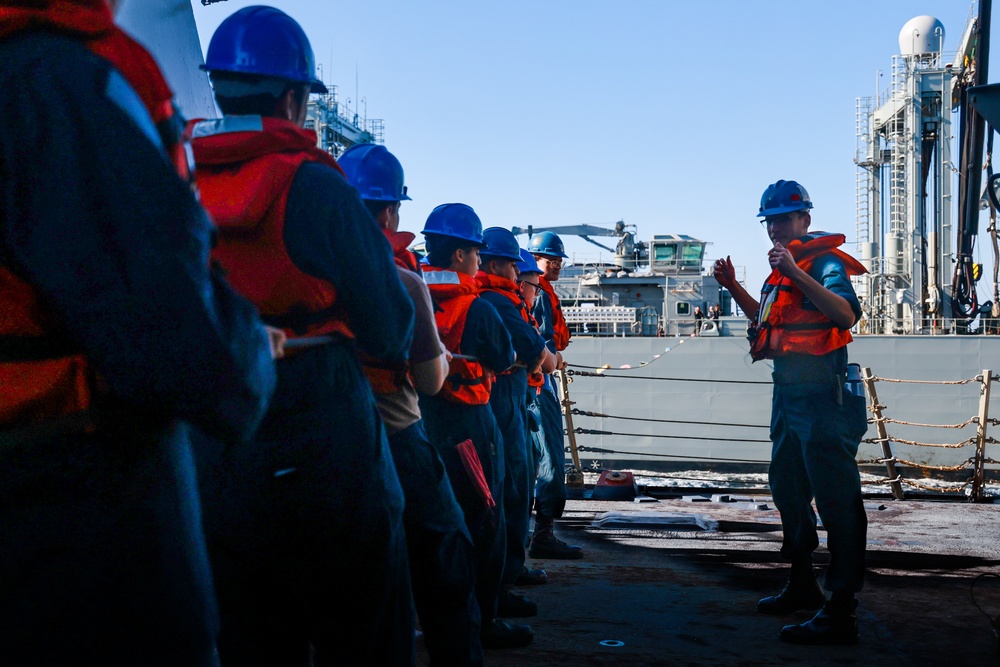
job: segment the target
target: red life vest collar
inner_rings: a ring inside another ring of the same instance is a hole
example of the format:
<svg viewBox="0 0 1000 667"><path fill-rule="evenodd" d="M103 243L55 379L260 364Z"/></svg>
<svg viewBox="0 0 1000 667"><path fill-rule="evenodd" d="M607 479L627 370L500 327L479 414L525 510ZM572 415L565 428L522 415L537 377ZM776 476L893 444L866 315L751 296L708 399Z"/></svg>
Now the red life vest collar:
<svg viewBox="0 0 1000 667"><path fill-rule="evenodd" d="M846 237L839 233L830 233L817 231L791 241L786 248L792 255L798 266L808 273L816 259L824 255L832 254L836 256L842 261L849 276L860 275L867 273L867 269L856 259L838 248L846 242ZM779 273L776 268L771 274Z"/></svg>
<svg viewBox="0 0 1000 667"><path fill-rule="evenodd" d="M245 163L256 158L280 153L299 154L308 154L311 160L320 162L334 169L343 176L343 170L333 157L317 147L317 138L314 131L302 128L290 121L272 117L230 115L221 119L192 121L192 139L198 139L195 149L196 163L215 166Z"/></svg>
<svg viewBox="0 0 1000 667"><path fill-rule="evenodd" d="M534 322L533 321L518 287L516 283L508 278L493 274L489 274L481 271L477 274L476 279L483 291L491 291L502 295L508 299L514 304L524 321L530 324Z"/></svg>
<svg viewBox="0 0 1000 667"><path fill-rule="evenodd" d="M415 239L415 234L408 232L394 232L386 228L382 228L383 233L389 241L393 252L394 259L397 265L418 274L422 272L415 254L407 249Z"/></svg>
<svg viewBox="0 0 1000 667"><path fill-rule="evenodd" d="M553 341L557 350L561 351L567 349L571 335L562 313L559 299L555 293L554 289L550 282L541 274L539 277L539 285L549 300L553 319L552 323L553 327Z"/></svg>

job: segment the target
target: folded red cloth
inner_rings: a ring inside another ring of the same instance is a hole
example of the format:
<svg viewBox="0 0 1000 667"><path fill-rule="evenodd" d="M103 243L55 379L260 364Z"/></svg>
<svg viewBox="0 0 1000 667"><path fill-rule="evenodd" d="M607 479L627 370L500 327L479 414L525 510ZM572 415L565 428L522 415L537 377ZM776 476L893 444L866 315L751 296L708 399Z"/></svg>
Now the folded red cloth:
<svg viewBox="0 0 1000 667"><path fill-rule="evenodd" d="M491 509L495 507L496 503L491 493L477 452L471 439L467 439L456 446L467 473L474 486L488 508Z"/></svg>

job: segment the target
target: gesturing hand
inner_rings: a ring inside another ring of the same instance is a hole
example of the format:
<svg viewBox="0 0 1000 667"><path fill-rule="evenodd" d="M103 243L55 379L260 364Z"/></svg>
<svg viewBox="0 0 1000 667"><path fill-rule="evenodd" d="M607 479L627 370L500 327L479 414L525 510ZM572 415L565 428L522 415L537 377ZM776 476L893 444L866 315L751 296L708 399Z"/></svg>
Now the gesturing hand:
<svg viewBox="0 0 1000 667"><path fill-rule="evenodd" d="M717 259L713 266L713 275L719 284L728 289L732 288L736 281L735 276L735 270L729 255L724 259Z"/></svg>

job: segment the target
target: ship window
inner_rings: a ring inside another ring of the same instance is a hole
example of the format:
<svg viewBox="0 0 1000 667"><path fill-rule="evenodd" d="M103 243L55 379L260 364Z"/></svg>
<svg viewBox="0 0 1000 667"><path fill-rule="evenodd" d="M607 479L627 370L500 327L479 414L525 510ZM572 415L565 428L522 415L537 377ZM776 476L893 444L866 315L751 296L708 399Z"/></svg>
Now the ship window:
<svg viewBox="0 0 1000 667"><path fill-rule="evenodd" d="M682 256L681 265L687 268L700 268L702 260L703 245L698 244L691 245L685 245L682 249Z"/></svg>
<svg viewBox="0 0 1000 667"><path fill-rule="evenodd" d="M690 314L690 304L686 302L677 302L675 305L676 314L680 316L686 316Z"/></svg>
<svg viewBox="0 0 1000 667"><path fill-rule="evenodd" d="M660 261L671 261L675 258L676 252L676 246L672 245L655 245L655 260Z"/></svg>

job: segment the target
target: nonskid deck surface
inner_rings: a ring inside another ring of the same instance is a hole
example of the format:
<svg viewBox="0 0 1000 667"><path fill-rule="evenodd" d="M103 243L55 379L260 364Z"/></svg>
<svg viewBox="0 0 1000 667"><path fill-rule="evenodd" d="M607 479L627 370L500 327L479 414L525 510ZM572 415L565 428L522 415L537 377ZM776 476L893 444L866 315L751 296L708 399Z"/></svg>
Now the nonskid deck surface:
<svg viewBox="0 0 1000 667"><path fill-rule="evenodd" d="M528 565L547 570L548 584L517 589L539 604L539 616L525 620L535 629L535 643L524 649L487 652L487 665L507 667L539 665L758 665L997 664L998 651L989 619L975 607L972 597L992 617L1000 616L1000 578L975 578L982 573L1000 574L1000 505L951 502L865 500L869 520L867 581L859 599L860 644L848 647L802 647L780 643L776 636L784 624L808 620L806 611L789 617L768 617L755 612L756 601L781 589L786 566L779 557L781 534L778 514L768 497L733 494L728 502L686 498L643 502L571 500L556 532L566 540L584 546L587 556L580 561L529 560ZM829 560L823 531L815 559L820 573ZM681 520L694 513L699 521Z"/></svg>

